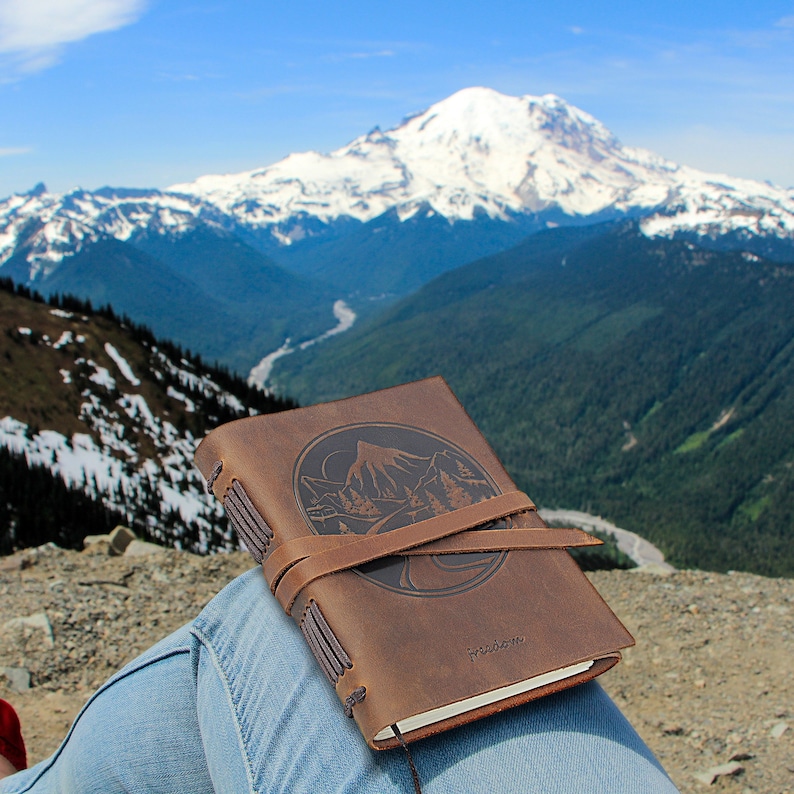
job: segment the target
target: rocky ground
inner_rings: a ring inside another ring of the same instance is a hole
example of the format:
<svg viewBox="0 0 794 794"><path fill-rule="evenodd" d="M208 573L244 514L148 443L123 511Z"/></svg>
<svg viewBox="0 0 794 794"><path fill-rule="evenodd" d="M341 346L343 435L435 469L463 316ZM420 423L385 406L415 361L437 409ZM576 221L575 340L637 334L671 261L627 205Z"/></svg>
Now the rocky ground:
<svg viewBox="0 0 794 794"><path fill-rule="evenodd" d="M601 682L660 760L683 792L700 792L710 785L716 790L778 794L794 792L794 580L765 578L748 574L718 574L696 571L679 571L665 576L636 571L595 572L589 577L637 640L637 646L626 651L623 662L604 676Z"/></svg>
<svg viewBox="0 0 794 794"><path fill-rule="evenodd" d="M683 791L794 792L794 581L740 574L721 575L694 571L667 573L612 571L590 574L592 581L637 639L637 647L626 651L624 662L600 679ZM32 763L54 751L83 702L106 677L153 643L192 618L223 585L252 564L244 552L203 558L175 551L138 548L139 555L108 556L108 544L100 541L81 553L46 547L0 559L0 695L19 707Z"/></svg>

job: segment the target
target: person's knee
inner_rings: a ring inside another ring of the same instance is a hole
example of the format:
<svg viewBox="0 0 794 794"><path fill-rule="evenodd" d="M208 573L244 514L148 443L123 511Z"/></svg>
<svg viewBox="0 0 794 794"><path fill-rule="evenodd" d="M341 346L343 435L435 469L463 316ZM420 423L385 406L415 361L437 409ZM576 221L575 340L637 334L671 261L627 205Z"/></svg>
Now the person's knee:
<svg viewBox="0 0 794 794"><path fill-rule="evenodd" d="M95 695L76 721L65 741L53 757L43 765L40 776L42 791L101 793L131 791L163 791L204 792L212 790L198 728L195 683L189 653L186 649L146 663L112 680Z"/></svg>

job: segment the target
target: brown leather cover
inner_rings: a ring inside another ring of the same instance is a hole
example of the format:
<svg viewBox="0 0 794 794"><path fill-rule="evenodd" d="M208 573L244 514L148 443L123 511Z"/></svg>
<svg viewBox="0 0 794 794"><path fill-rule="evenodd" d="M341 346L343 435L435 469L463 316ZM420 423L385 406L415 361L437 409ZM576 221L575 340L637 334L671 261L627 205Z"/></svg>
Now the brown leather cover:
<svg viewBox="0 0 794 794"><path fill-rule="evenodd" d="M269 586L302 629L312 651L369 744L378 750L398 745L397 738L374 739L380 731L407 718L581 662L595 661L588 671L404 733L408 742L593 678L619 661L621 649L635 642L576 565L564 547L597 543L579 530L547 528L529 499L518 491L491 448L442 379L432 378L353 398L235 421L214 430L199 446L195 461L257 560L261 560Z"/></svg>

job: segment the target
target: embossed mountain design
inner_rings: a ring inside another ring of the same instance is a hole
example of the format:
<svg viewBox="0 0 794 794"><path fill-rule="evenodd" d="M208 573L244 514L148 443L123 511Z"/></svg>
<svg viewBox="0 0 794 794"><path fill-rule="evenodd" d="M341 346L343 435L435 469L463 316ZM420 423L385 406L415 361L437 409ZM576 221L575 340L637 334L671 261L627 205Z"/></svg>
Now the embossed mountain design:
<svg viewBox="0 0 794 794"><path fill-rule="evenodd" d="M307 511L319 534L374 534L412 523L474 503L493 495L493 487L459 454L447 449L426 457L358 440L355 460L347 469L344 481L303 476L301 483L314 494L313 503Z"/></svg>
<svg viewBox="0 0 794 794"><path fill-rule="evenodd" d="M351 487L358 481L358 487L372 497L394 498L400 489L396 478L414 480L417 470L426 471L428 459L396 449L382 447L360 440L357 444L357 459L350 468L345 483L345 488ZM389 473L389 469L394 470L394 475Z"/></svg>
<svg viewBox="0 0 794 794"><path fill-rule="evenodd" d="M462 458L449 451L445 451L434 455L425 475L419 483L417 490L421 489L438 497L443 504L447 503L453 509L477 502L494 494L492 487L486 480L470 469Z"/></svg>

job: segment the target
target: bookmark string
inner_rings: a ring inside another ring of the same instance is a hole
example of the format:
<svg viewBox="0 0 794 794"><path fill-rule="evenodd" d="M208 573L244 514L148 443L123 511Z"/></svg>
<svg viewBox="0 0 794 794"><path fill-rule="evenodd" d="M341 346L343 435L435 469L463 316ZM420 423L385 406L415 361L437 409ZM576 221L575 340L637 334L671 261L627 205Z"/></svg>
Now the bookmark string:
<svg viewBox="0 0 794 794"><path fill-rule="evenodd" d="M404 739L396 723L390 726L394 734L400 743L406 754L413 781L415 794L422 794L419 776L415 765L407 744Z"/></svg>

